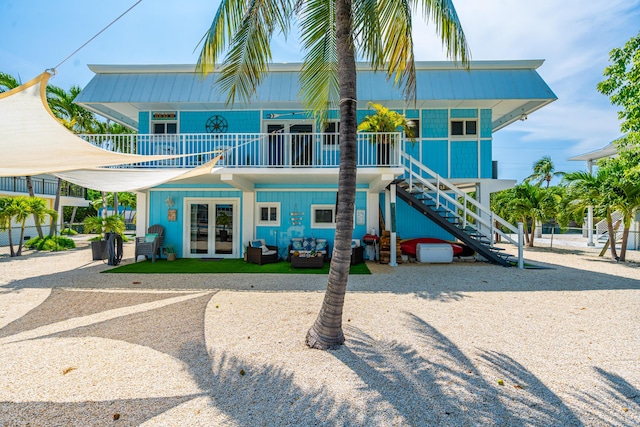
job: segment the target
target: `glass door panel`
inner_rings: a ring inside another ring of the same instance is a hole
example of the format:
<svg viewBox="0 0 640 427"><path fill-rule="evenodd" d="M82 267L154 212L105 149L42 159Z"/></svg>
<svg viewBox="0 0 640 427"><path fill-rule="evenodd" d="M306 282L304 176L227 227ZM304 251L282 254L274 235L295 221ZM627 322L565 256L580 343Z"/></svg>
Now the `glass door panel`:
<svg viewBox="0 0 640 427"><path fill-rule="evenodd" d="M190 254L208 254L209 250L209 204L194 204L190 204Z"/></svg>
<svg viewBox="0 0 640 427"><path fill-rule="evenodd" d="M216 236L214 248L214 254L232 254L234 245L233 220L233 204L215 204L216 220L215 228L216 232Z"/></svg>
<svg viewBox="0 0 640 427"><path fill-rule="evenodd" d="M270 124L267 126L268 140L268 164L272 166L280 166L284 165L285 153L285 124Z"/></svg>
<svg viewBox="0 0 640 427"><path fill-rule="evenodd" d="M293 166L309 166L313 164L313 135L312 137L313 128L312 124L298 124L290 126L289 131L291 135L291 141L292 163Z"/></svg>

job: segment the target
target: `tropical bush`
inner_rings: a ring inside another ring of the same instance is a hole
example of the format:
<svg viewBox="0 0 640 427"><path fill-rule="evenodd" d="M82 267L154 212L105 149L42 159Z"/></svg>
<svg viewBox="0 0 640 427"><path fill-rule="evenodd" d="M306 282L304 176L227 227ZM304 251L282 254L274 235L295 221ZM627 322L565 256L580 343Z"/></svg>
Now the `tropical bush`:
<svg viewBox="0 0 640 427"><path fill-rule="evenodd" d="M65 237L59 236L47 236L43 238L36 237L29 240L24 244L25 248L47 251L58 251L72 249L76 248L75 242L71 239Z"/></svg>
<svg viewBox="0 0 640 427"><path fill-rule="evenodd" d="M104 232L108 233L113 232L120 234L124 234L125 228L125 222L121 215L112 215L103 219L102 217L93 216L85 218L84 224L85 230L84 228L85 233L98 233L102 239L103 225L104 227Z"/></svg>
<svg viewBox="0 0 640 427"><path fill-rule="evenodd" d="M62 235L77 235L78 233L78 232L70 228L65 228L60 231L61 236Z"/></svg>

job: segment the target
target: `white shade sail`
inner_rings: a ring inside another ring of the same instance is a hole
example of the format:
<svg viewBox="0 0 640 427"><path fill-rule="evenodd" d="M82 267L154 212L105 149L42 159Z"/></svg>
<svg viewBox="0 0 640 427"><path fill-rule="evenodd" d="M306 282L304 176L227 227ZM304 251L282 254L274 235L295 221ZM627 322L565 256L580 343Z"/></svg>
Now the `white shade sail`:
<svg viewBox="0 0 640 427"><path fill-rule="evenodd" d="M54 173L54 175L66 181L88 188L100 191L111 192L122 192L139 190L153 187L169 181L183 179L216 172L220 168L215 168L215 165L221 156L218 156L210 161L194 169L110 169L104 168L82 169L71 171Z"/></svg>
<svg viewBox="0 0 640 427"><path fill-rule="evenodd" d="M153 155L145 156L112 152L94 146L75 135L64 127L54 116L48 106L46 98L46 87L50 74L45 71L43 74L16 88L0 94L0 176L24 176L84 169L170 159L181 156Z"/></svg>

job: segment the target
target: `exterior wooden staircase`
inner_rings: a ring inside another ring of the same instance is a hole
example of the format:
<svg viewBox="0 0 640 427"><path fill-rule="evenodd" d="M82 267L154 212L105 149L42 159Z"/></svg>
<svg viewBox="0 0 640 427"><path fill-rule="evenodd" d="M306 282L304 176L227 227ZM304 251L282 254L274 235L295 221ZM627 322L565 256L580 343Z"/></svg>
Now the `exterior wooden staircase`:
<svg viewBox="0 0 640 427"><path fill-rule="evenodd" d="M507 267L516 266L523 268L522 247L523 237L521 227L517 228L494 213L461 190L457 188L454 184L443 178L411 157L403 153L403 166L406 173L404 179L397 180L391 185L396 185L396 195L436 224L472 249L483 258L489 262ZM494 237L496 235L518 247L518 256L515 257L505 253L503 248L496 247ZM518 236L517 241L512 238L510 234Z"/></svg>

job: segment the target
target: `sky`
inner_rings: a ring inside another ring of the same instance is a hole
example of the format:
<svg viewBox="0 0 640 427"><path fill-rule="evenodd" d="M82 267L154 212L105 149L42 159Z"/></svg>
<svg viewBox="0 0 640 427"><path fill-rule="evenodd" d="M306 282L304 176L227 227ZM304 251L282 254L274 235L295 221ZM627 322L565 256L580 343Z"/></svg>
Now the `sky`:
<svg viewBox="0 0 640 427"><path fill-rule="evenodd" d="M571 157L601 148L620 136L619 108L610 104L609 98L597 92L596 84L603 79L603 70L609 63L609 52L640 32L640 0L483 0L453 0L474 60L505 60L542 59L546 62L537 70L559 99L530 115L527 121L515 123L494 133L493 158L498 161L499 178L520 181L532 173L532 163L544 156L550 156L557 171L587 170L584 162L567 161ZM199 50L199 42L209 27L219 4L219 0L143 0L69 59L65 59L138 1L136 0L89 1L85 0L0 0L0 71L19 77L24 83L47 69L56 67L57 73L49 82L68 90L71 85L83 87L94 77L87 64L195 64ZM432 23L423 21L421 12L414 17L415 59L420 61L447 60ZM294 33L287 41L279 37L272 41L273 62L300 62L302 58L299 42Z"/></svg>

